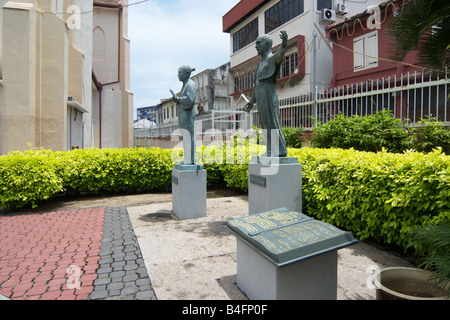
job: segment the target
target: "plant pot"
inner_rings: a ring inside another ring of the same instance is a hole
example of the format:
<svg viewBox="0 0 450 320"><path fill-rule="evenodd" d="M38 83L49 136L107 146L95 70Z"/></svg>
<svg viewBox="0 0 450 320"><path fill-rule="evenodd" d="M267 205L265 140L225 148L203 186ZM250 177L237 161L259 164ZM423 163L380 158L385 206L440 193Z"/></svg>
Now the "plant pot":
<svg viewBox="0 0 450 320"><path fill-rule="evenodd" d="M372 282L376 289L376 300L446 300L444 288L435 285L433 281L429 280L431 272L416 268L396 267L394 268L387 268L376 271L372 278Z"/></svg>

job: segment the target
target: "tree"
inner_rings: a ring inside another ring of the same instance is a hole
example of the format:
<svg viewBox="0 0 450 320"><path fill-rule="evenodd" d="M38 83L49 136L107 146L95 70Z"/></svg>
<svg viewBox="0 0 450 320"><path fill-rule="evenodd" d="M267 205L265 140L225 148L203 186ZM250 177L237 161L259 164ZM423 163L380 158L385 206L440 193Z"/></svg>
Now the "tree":
<svg viewBox="0 0 450 320"><path fill-rule="evenodd" d="M392 38L394 43L391 54L392 58L398 61L402 61L408 52L412 50L417 50L419 58L421 64L430 66L438 69L450 65L450 0L404 0L397 13L390 21L388 29L388 33Z"/></svg>

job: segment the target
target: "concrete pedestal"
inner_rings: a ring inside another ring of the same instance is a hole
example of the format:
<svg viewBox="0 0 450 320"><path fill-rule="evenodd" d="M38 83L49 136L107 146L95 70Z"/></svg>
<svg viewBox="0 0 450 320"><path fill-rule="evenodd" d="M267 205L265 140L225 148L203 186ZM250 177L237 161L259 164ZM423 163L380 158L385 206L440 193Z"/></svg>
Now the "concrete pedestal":
<svg viewBox="0 0 450 320"><path fill-rule="evenodd" d="M183 165L177 164L172 171L172 209L175 215L181 220L194 219L204 217L206 217L206 201L207 197L206 172L202 165Z"/></svg>
<svg viewBox="0 0 450 320"><path fill-rule="evenodd" d="M237 237L237 285L250 300L337 300L337 251L332 251L315 256L280 267L278 267L242 240Z"/></svg>
<svg viewBox="0 0 450 320"><path fill-rule="evenodd" d="M278 208L284 207L292 211L302 212L302 165L298 163L298 159L291 157L280 158L272 157L253 157L249 163L248 171L249 177L248 191L249 207L249 213L250 215Z"/></svg>

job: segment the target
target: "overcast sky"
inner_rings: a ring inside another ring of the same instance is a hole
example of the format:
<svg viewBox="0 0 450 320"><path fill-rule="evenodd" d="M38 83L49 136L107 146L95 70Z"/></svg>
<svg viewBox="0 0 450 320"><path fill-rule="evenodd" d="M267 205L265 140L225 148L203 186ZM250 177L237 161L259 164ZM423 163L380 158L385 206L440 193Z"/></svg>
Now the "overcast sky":
<svg viewBox="0 0 450 320"><path fill-rule="evenodd" d="M177 77L178 67L187 64L196 69L195 73L208 69L216 68L229 61L230 57L230 34L222 32L222 17L240 1L238 0L151 0L142 4L130 6L129 11L129 37L131 41L131 89L134 94L134 113L137 108L158 104L160 100L171 97L169 89L173 89L177 93L181 88L182 84ZM133 0L128 3L138 2Z"/></svg>

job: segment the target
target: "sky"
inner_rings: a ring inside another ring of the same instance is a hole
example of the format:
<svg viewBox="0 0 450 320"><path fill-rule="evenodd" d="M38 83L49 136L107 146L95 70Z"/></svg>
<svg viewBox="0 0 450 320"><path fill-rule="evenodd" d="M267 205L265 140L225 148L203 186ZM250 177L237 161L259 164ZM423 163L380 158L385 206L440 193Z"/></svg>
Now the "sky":
<svg viewBox="0 0 450 320"><path fill-rule="evenodd" d="M240 1L238 0L150 0L144 3L130 6L128 15L129 21L128 35L131 43L131 90L134 95L134 116L137 108L159 104L160 100L171 97L169 89L179 92L182 85L177 76L179 66L188 65L196 69L192 75L208 69L214 69L230 61L230 35L222 31L222 17ZM129 0L130 5L138 0Z"/></svg>

